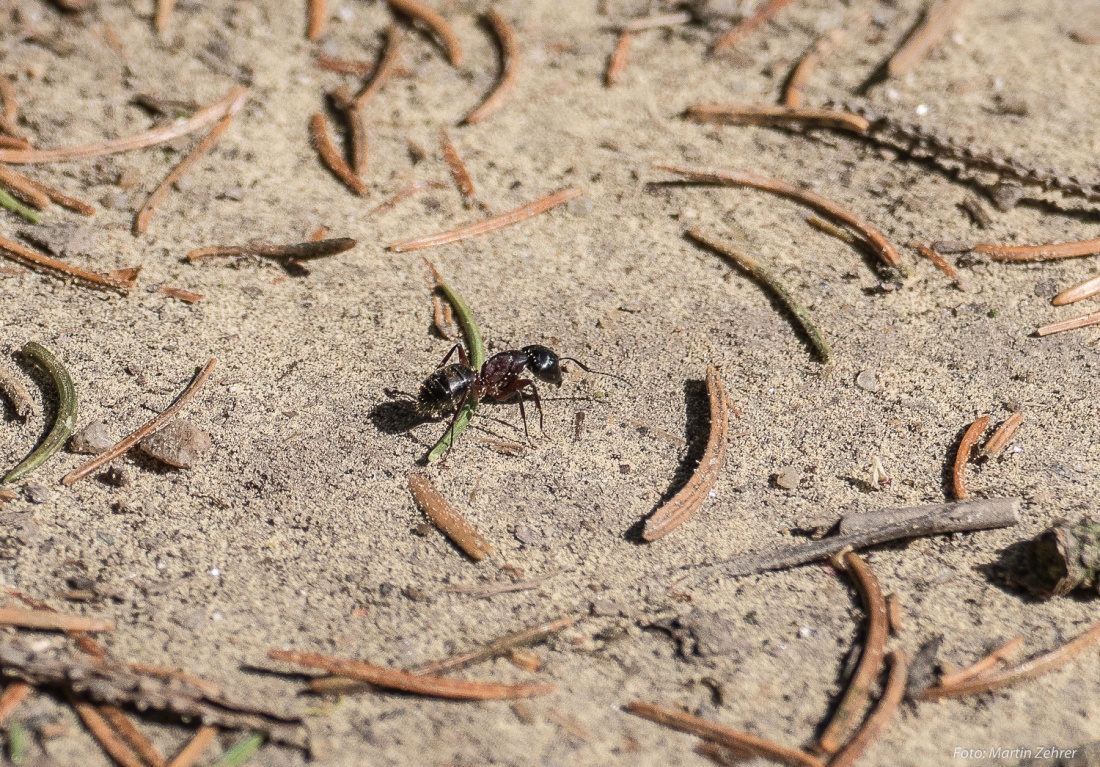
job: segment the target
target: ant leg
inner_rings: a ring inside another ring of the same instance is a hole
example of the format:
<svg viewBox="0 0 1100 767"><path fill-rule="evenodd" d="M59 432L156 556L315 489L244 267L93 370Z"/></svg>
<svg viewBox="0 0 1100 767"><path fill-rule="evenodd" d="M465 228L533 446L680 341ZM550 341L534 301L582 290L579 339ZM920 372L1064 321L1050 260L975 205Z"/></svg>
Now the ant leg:
<svg viewBox="0 0 1100 767"><path fill-rule="evenodd" d="M540 396L537 388L533 381L529 379L517 379L510 384L498 397L499 402L509 399L512 395L519 395L520 411L524 421L525 435L529 437L527 430L527 426L523 404L523 390L530 388L539 417L540 423L540 429L545 436L543 413Z"/></svg>
<svg viewBox="0 0 1100 767"><path fill-rule="evenodd" d="M467 354L464 347L460 344L455 344L445 356L438 367L442 367L447 364L448 361L456 351L458 351L461 364L468 366L469 364Z"/></svg>
<svg viewBox="0 0 1100 767"><path fill-rule="evenodd" d="M449 439L447 448L444 454L444 458L449 453L454 444L454 430L459 416L465 407L470 397L470 393L468 390L463 396L452 417L449 425L447 434Z"/></svg>

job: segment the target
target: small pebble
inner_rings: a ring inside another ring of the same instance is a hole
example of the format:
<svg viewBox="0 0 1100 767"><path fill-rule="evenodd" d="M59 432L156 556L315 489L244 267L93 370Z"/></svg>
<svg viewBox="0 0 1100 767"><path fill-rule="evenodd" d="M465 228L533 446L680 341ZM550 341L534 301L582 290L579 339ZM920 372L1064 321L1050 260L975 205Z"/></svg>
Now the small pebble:
<svg viewBox="0 0 1100 767"><path fill-rule="evenodd" d="M174 420L160 430L141 441L140 447L146 454L171 466L179 468L188 468L212 445L210 435L185 420Z"/></svg>
<svg viewBox="0 0 1100 767"><path fill-rule="evenodd" d="M53 498L53 494L49 487L39 484L32 483L24 486L24 494L26 498L30 503L41 504L48 502Z"/></svg>
<svg viewBox="0 0 1100 767"><path fill-rule="evenodd" d="M104 195L100 200L102 205L107 209L118 210L126 209L130 207L130 195L119 191L113 191Z"/></svg>
<svg viewBox="0 0 1100 767"><path fill-rule="evenodd" d="M857 375L855 382L860 388L870 392L877 392L880 387L876 371L871 370L864 370Z"/></svg>
<svg viewBox="0 0 1100 767"><path fill-rule="evenodd" d="M76 453L95 455L103 452L112 446L116 441L108 431L107 426L101 421L93 421L84 426L72 435L69 442L69 451Z"/></svg>
<svg viewBox="0 0 1100 767"><path fill-rule="evenodd" d="M123 468L111 466L99 477L104 483L114 487L128 487L132 484L130 472Z"/></svg>
<svg viewBox="0 0 1100 767"><path fill-rule="evenodd" d="M802 471L795 467L791 466L785 468L778 472L775 478L776 485L783 489L792 490L798 488L803 476Z"/></svg>

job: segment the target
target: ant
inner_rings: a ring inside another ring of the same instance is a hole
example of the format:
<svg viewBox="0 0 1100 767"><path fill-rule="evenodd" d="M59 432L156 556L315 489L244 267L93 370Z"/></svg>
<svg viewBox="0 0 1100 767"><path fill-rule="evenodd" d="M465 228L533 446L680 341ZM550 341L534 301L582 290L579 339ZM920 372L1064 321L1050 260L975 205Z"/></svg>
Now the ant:
<svg viewBox="0 0 1100 767"><path fill-rule="evenodd" d="M519 409L524 426L525 436L529 439L526 416L523 402L525 390L529 389L539 415L540 429L544 432L541 400L534 380L523 377L525 373L540 381L560 387L562 383L561 361L571 361L587 372L627 380L615 375L592 370L575 358L561 357L545 346L530 345L517 350L502 351L487 359L479 371L471 369L466 351L461 344L456 344L445 356L437 369L421 383L416 402L416 411L422 415L435 416L453 408L455 413L449 428L453 429L459 412L468 404L488 398L498 402L505 402L518 395ZM457 350L460 362L447 364Z"/></svg>

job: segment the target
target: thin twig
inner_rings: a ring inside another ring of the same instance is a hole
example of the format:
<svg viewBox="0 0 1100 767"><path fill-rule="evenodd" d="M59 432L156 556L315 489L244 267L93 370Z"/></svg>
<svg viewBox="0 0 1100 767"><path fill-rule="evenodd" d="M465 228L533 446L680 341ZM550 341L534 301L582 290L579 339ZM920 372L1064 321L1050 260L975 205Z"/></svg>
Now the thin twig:
<svg viewBox="0 0 1100 767"><path fill-rule="evenodd" d="M464 57L458 39L449 23L439 14L430 7L420 0L388 0L391 9L423 23L435 34L446 51L451 64L456 67L461 66Z"/></svg>
<svg viewBox="0 0 1100 767"><path fill-rule="evenodd" d="M685 117L696 122L710 124L783 126L792 124L809 127L819 127L863 133L870 127L870 121L854 113L825 109L788 106L777 106L742 104L712 104L690 105L684 112Z"/></svg>
<svg viewBox="0 0 1100 767"><path fill-rule="evenodd" d="M887 72L891 77L900 78L912 71L945 36L963 4L964 0L934 0L921 23L913 31L899 50L892 56L887 65Z"/></svg>
<svg viewBox="0 0 1100 767"><path fill-rule="evenodd" d="M904 697L908 676L908 659L905 652L898 650L890 653L887 659L890 664L890 672L883 693L874 710L863 723L853 738L829 762L829 767L850 767L856 763L892 720Z"/></svg>
<svg viewBox="0 0 1100 767"><path fill-rule="evenodd" d="M1012 639L983 658L966 668L950 674L945 674L940 678L938 687L950 687L981 676L999 665L1007 664L1012 655L1024 646L1024 640L1022 636L1017 636Z"/></svg>
<svg viewBox="0 0 1100 767"><path fill-rule="evenodd" d="M21 176L29 185L47 197L53 202L65 208L84 215L90 216L96 213L95 207L56 188L34 179L25 176ZM16 173L9 168L9 173Z"/></svg>
<svg viewBox="0 0 1100 767"><path fill-rule="evenodd" d="M545 212L557 206L583 195L583 189L572 187L560 191L515 209L459 228L412 240L404 241L389 245L388 249L398 252L402 252L430 248L452 243L482 235L516 224Z"/></svg>
<svg viewBox="0 0 1100 767"><path fill-rule="evenodd" d="M973 252L984 254L997 261L1023 262L1052 260L1092 255L1100 252L1100 238L1082 241L1036 245L1014 246L986 243L976 245L972 248Z"/></svg>
<svg viewBox="0 0 1100 767"><path fill-rule="evenodd" d="M736 249L730 244L699 227L685 232L690 238L725 256L759 282L763 284L790 313L807 336L823 364L829 364L832 355L831 350L821 331L811 317L809 311L769 269L756 259Z"/></svg>
<svg viewBox="0 0 1100 767"><path fill-rule="evenodd" d="M1068 642L1048 652L1030 659L1012 668L996 674L987 674L980 678L948 687L940 686L930 688L921 696L922 700L963 697L990 691L1035 678L1063 666L1091 645L1100 639L1100 623Z"/></svg>
<svg viewBox="0 0 1100 767"><path fill-rule="evenodd" d="M216 738L218 734L218 728L203 724L194 735L166 767L192 767Z"/></svg>
<svg viewBox="0 0 1100 767"><path fill-rule="evenodd" d="M934 266L946 275L956 280L959 276L955 267L932 248L922 244L913 244L918 253L932 262Z"/></svg>
<svg viewBox="0 0 1100 767"><path fill-rule="evenodd" d="M319 112L312 115L310 125L310 130L312 141L322 161L336 177L357 195L362 196L367 193L367 186L361 179L357 177L347 163L341 156L335 145L329 132L327 121L323 113Z"/></svg>
<svg viewBox="0 0 1100 767"><path fill-rule="evenodd" d="M254 255L279 260L298 261L309 260L338 254L349 250L358 244L357 240L350 238L332 238L323 240L312 240L302 243L279 245L258 241L244 245L236 246L215 245L192 250L185 257L187 261L192 262L214 257L248 255Z"/></svg>
<svg viewBox="0 0 1100 767"><path fill-rule="evenodd" d="M623 30L618 36L614 50L609 58L605 76L605 83L609 88L618 83L628 63L629 56L636 33L631 31Z"/></svg>
<svg viewBox="0 0 1100 767"><path fill-rule="evenodd" d="M440 494L431 481L422 475L411 473L408 477L409 487L417 504L434 525L449 538L464 552L473 559L479 561L491 555L493 551L492 545Z"/></svg>
<svg viewBox="0 0 1100 767"><path fill-rule="evenodd" d="M227 116L236 114L243 106L247 98L247 90L235 85L223 99L199 110L190 118L152 129L137 135L111 141L57 149L37 149L24 151L0 150L0 162L15 164L29 164L48 163L95 157L141 149L169 142L202 129L217 122Z"/></svg>
<svg viewBox="0 0 1100 767"><path fill-rule="evenodd" d="M1040 327L1035 331L1036 335L1041 337L1084 327L1100 324L1100 310Z"/></svg>
<svg viewBox="0 0 1100 767"><path fill-rule="evenodd" d="M168 194L172 186L177 183L194 165L214 147L233 121L233 114L223 118L172 170L152 192L135 216L133 224L133 234L141 234L146 231L155 209Z"/></svg>
<svg viewBox="0 0 1100 767"><path fill-rule="evenodd" d="M105 632L114 630L114 624L103 620L40 610L5 607L0 607L0 626L14 626L37 630L77 631L90 632Z"/></svg>
<svg viewBox="0 0 1100 767"><path fill-rule="evenodd" d="M712 53L718 53L734 45L749 34L766 23L788 4L791 0L769 0L766 4L753 14L741 21L717 40L712 47Z"/></svg>
<svg viewBox="0 0 1100 767"><path fill-rule="evenodd" d="M154 29L159 34L163 34L169 26L174 12L175 4L175 0L156 0L156 5L154 19Z"/></svg>
<svg viewBox="0 0 1100 767"><path fill-rule="evenodd" d="M165 760L154 745L137 727L125 712L119 707L105 704L98 707L99 712L109 723L147 767L165 767Z"/></svg>
<svg viewBox="0 0 1100 767"><path fill-rule="evenodd" d="M966 532L1011 526L1017 524L1021 498L1004 498L930 505L923 508L926 512L879 526L849 534L843 534L801 545L791 546L759 554L742 555L728 559L684 566L680 570L711 571L719 570L725 577L737 577L793 567L828 558L849 548L856 550L904 539L956 532Z"/></svg>
<svg viewBox="0 0 1100 767"><path fill-rule="evenodd" d="M714 366L708 366L706 377L706 387L709 401L710 427L708 439L704 453L690 479L669 501L657 509L646 522L642 536L647 541L652 542L666 535L687 519L700 508L714 486L724 463L728 430L728 406L720 374Z"/></svg>
<svg viewBox="0 0 1100 767"><path fill-rule="evenodd" d="M837 705L831 719L822 731L818 739L818 749L827 754L833 754L840 750L856 727L865 708L872 688L879 676L883 665L888 631L888 615L886 603L878 580L869 566L854 552L848 552L844 558L844 562L861 595L867 620L863 647L858 665L848 682L847 688Z"/></svg>
<svg viewBox="0 0 1100 767"><path fill-rule="evenodd" d="M501 56L500 74L496 85L483 102L461 121L465 124L472 124L485 119L499 110L508 98L518 79L520 63L519 46L513 29L506 19L493 7L483 16L486 22L495 35Z"/></svg>
<svg viewBox="0 0 1100 767"><path fill-rule="evenodd" d="M154 433L171 420L191 399L200 389L212 372L216 364L216 358L210 358L204 367L194 376L189 384L169 407L110 448L64 476L61 481L66 486L71 485L123 454L147 436Z"/></svg>
<svg viewBox="0 0 1100 767"><path fill-rule="evenodd" d="M804 203L856 230L867 242L887 267L898 269L902 267L900 256L894 246L876 229L848 209L832 200L810 191L799 188L785 181L745 172L676 166L659 164L656 168L686 177L693 182L731 186L748 186L779 195L788 197Z"/></svg>
<svg viewBox="0 0 1100 767"><path fill-rule="evenodd" d="M476 201L476 189L473 179L456 147L451 140L445 127L441 126L439 130L441 150L457 187L467 201Z"/></svg>
<svg viewBox="0 0 1100 767"><path fill-rule="evenodd" d="M553 684L503 684L476 682L423 675L412 674L362 662L340 659L316 653L270 650L267 657L310 667L320 668L334 674L361 680L380 687L433 697L467 700L487 700L520 698L544 695L557 689Z"/></svg>
<svg viewBox="0 0 1100 767"><path fill-rule="evenodd" d="M309 0L308 5L308 14L307 39L311 41L315 41L320 38L323 33L327 20L327 0Z"/></svg>
<svg viewBox="0 0 1100 767"><path fill-rule="evenodd" d="M471 365L473 370L480 370L487 356L483 339L474 314L463 298L444 280L436 267L425 257L426 263L432 275L434 289L439 291L451 305L464 337ZM440 438L426 456L427 463L431 463L441 458L467 427L478 404L475 399L466 403Z"/></svg>
<svg viewBox="0 0 1100 767"><path fill-rule="evenodd" d="M802 100L802 91L812 74L819 66L823 58L845 39L846 33L844 27L837 27L822 35L802 57L791 72L784 89L783 102L785 106L795 108L801 106Z"/></svg>
<svg viewBox="0 0 1100 767"><path fill-rule="evenodd" d="M40 190L25 176L15 171L6 165L0 164L0 183L34 207L40 210L49 206L50 198Z"/></svg>
<svg viewBox="0 0 1100 767"><path fill-rule="evenodd" d="M21 682L12 682L5 687L3 692L0 696L0 725L2 725L29 695L33 688L28 684Z"/></svg>
<svg viewBox="0 0 1100 767"><path fill-rule="evenodd" d="M58 398L58 405L56 418L47 435L21 462L6 474L0 483L5 484L15 481L41 466L61 449L70 436L77 420L78 400L71 377L66 368L51 351L34 341L25 344L20 353L47 371L57 390Z"/></svg>
<svg viewBox="0 0 1100 767"><path fill-rule="evenodd" d="M1100 294L1100 275L1098 275L1075 285L1061 292L1052 300L1052 304L1056 306L1067 305Z"/></svg>
<svg viewBox="0 0 1100 767"><path fill-rule="evenodd" d="M108 722L94 705L70 695L69 702L89 731L107 754L122 767L146 767L140 758L135 755L113 730Z"/></svg>
<svg viewBox="0 0 1100 767"><path fill-rule="evenodd" d="M960 501L968 499L970 495L966 485L965 472L972 453L973 448L979 438L988 427L990 420L989 415L984 415L975 420L968 428L960 441L953 466L952 481L955 498Z"/></svg>
<svg viewBox="0 0 1100 767"><path fill-rule="evenodd" d="M365 77L375 71L376 65L368 62L324 55L320 54L315 59L316 66L322 70L342 74L347 74Z"/></svg>
<svg viewBox="0 0 1100 767"><path fill-rule="evenodd" d="M993 459L998 457L1023 421L1024 417L1022 411L1015 411L1004 422L999 425L981 451L982 457Z"/></svg>
<svg viewBox="0 0 1100 767"><path fill-rule="evenodd" d="M713 723L685 712L666 708L642 701L633 701L622 707L623 711L679 731L694 735L740 753L746 753L792 767L824 767L824 762L815 756L799 750L786 747L758 737Z"/></svg>

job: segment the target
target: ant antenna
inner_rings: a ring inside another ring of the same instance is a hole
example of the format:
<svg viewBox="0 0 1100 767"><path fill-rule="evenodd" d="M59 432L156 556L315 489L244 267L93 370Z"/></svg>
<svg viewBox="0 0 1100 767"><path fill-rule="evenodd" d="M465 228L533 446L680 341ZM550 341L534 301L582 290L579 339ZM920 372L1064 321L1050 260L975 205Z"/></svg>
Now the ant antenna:
<svg viewBox="0 0 1100 767"><path fill-rule="evenodd" d="M628 384L632 383L627 379L615 374L593 370L583 363L576 359L571 357L559 357L559 361L570 361L578 365L583 371L593 374L611 377Z"/></svg>

